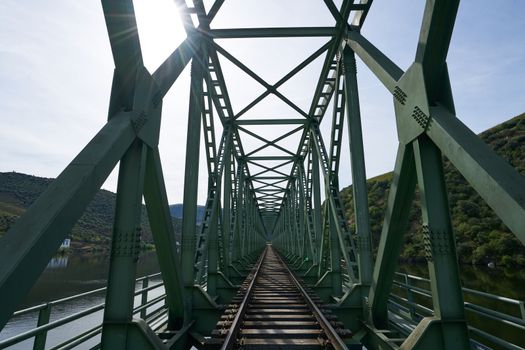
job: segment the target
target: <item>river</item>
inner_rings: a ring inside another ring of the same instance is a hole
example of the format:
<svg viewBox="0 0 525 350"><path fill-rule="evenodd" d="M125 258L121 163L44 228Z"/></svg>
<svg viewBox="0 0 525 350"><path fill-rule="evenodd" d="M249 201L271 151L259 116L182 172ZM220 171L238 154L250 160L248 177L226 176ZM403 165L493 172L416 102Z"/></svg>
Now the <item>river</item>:
<svg viewBox="0 0 525 350"><path fill-rule="evenodd" d="M20 307L23 308L102 287L106 285L109 265L109 257L102 255L68 255L56 257L52 260ZM461 280L465 287L520 300L525 300L525 273L522 269L506 270L461 266ZM56 331L50 332L48 336L48 345L55 345L91 325L95 325L102 320L102 310L81 321L72 323L66 327L61 327ZM51 315L52 321L102 302L104 297L103 293L95 296L91 296L55 307ZM36 325L37 314L30 314L12 319L0 334L0 340L8 338L30 329ZM146 252L140 256L137 272L137 277L152 274L159 271L158 263L154 252ZM398 271L428 278L428 271L425 265L416 265L402 264ZM9 349L28 349L32 347L32 341L27 341ZM92 345L100 340L95 337L88 345ZM151 297L159 296L160 290L155 293L151 293Z"/></svg>
<svg viewBox="0 0 525 350"><path fill-rule="evenodd" d="M109 255L65 255L53 258L21 305L20 309L92 290L106 286L109 267ZM102 322L103 311L99 311L90 315L49 332L47 338L46 349L56 345ZM61 304L52 308L50 322L104 302L104 292ZM32 313L13 318L0 333L0 340L6 339L31 329L36 326L38 313ZM159 271L158 263L155 252L146 252L140 256L137 269L137 277L153 274ZM7 349L19 350L31 349L33 340L30 339ZM96 336L78 348L87 349L100 342L100 336ZM149 292L149 300L163 293L163 287ZM136 296L135 305L139 305L140 299ZM152 281L160 281L160 277Z"/></svg>

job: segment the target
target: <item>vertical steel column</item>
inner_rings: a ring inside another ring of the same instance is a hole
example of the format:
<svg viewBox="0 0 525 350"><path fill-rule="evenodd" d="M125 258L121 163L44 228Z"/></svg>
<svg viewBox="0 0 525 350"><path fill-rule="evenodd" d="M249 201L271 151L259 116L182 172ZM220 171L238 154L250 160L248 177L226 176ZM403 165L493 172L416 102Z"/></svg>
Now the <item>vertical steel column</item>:
<svg viewBox="0 0 525 350"><path fill-rule="evenodd" d="M292 185L289 198L290 198L289 207L290 216L289 217L290 222L289 223L289 227L291 231L291 235L293 247L293 252L294 258L298 257L300 253L298 249L298 237L296 217L296 183L294 178Z"/></svg>
<svg viewBox="0 0 525 350"><path fill-rule="evenodd" d="M175 235L166 192L159 152L158 149L148 149L144 185L144 198L148 212L148 216L155 244L157 256L166 292L166 302L168 309L168 327L170 330L175 329L180 329L184 322L188 322L185 312L184 303L185 298L182 277L180 255L177 251Z"/></svg>
<svg viewBox="0 0 525 350"><path fill-rule="evenodd" d="M197 198L198 190L199 160L200 144L201 118L203 107L203 68L199 62L201 50L193 57L191 65L191 78L187 136L183 203L182 234L181 254L183 283L185 287L191 289L194 283L195 273L193 263L195 254L196 240ZM189 315L191 315L192 302L191 298L186 298L185 303ZM188 295L191 295L191 290L188 290Z"/></svg>
<svg viewBox="0 0 525 350"><path fill-rule="evenodd" d="M218 252L218 218L220 214L221 209L219 203L218 203L212 207L213 209L210 225L208 232L207 243L207 292L212 296L217 296L217 283L218 261L219 257ZM216 179L217 183L217 187L216 191L215 196L220 197L220 179ZM216 200L218 201L218 197Z"/></svg>
<svg viewBox="0 0 525 350"><path fill-rule="evenodd" d="M313 204L312 209L314 216L314 226L315 232L316 242L320 243L321 239L322 231L321 202L321 197L319 165L319 159L317 153L313 144L313 136L311 138L310 152L312 156L312 184ZM319 264L320 258L322 251L321 246L319 244L318 255L315 259L316 263Z"/></svg>
<svg viewBox="0 0 525 350"><path fill-rule="evenodd" d="M301 253L300 255L303 263L307 257L307 253L305 247L306 242L307 242L305 234L306 231L304 221L305 217L304 213L305 203L304 196L306 195L304 191L303 183L302 179L300 174L298 174L298 187L297 185L298 190L297 207L297 211L299 230L301 249Z"/></svg>
<svg viewBox="0 0 525 350"><path fill-rule="evenodd" d="M282 221L281 234L283 235L283 239L285 243L285 249L287 254L289 255L291 251L291 245L290 247L291 237L288 228L289 227L288 220L288 205L287 198L286 198L282 208L283 212Z"/></svg>
<svg viewBox="0 0 525 350"><path fill-rule="evenodd" d="M302 235L303 239L302 244L302 252L303 262L311 261L311 252L308 248L309 237L308 236L308 226L305 222L307 217L306 210L307 212L307 200L306 198L307 194L306 181L305 175L303 170L303 166L299 166L297 175L300 189L299 194L299 217L301 228Z"/></svg>
<svg viewBox="0 0 525 350"><path fill-rule="evenodd" d="M222 221L223 225L223 265L221 269L225 276L229 277L230 255L230 243L232 231L231 230L231 205L232 183L232 173L231 168L233 163L232 158L233 154L231 152L231 133L229 133L229 137L226 141L227 151L224 156L224 181L223 206Z"/></svg>
<svg viewBox="0 0 525 350"><path fill-rule="evenodd" d="M127 344L127 325L132 319L136 273L136 265L140 249L140 220L146 156L146 148L142 141L136 139L125 154L120 163L115 216L115 221L113 231L109 273L101 341L103 349L125 349Z"/></svg>
<svg viewBox="0 0 525 350"><path fill-rule="evenodd" d="M287 197L286 208L286 219L285 224L283 230L284 230L284 234L288 237L288 248L290 256L293 256L294 252L294 244L293 229L291 225L291 207L290 209L291 203L291 199Z"/></svg>
<svg viewBox="0 0 525 350"><path fill-rule="evenodd" d="M247 202L245 198L246 186L245 182L245 178L244 167L241 171L241 175L239 183L239 202L238 206L239 216L239 223L240 223L238 239L239 244L238 255L238 259L244 258L244 245L246 230L245 232L246 216L246 208Z"/></svg>
<svg viewBox="0 0 525 350"><path fill-rule="evenodd" d="M246 219L245 219L244 242L244 255L245 257L249 256L250 252L250 246L252 227L251 223L252 207L252 199L250 195L248 186L246 183L245 198L246 208L245 213Z"/></svg>
<svg viewBox="0 0 525 350"><path fill-rule="evenodd" d="M371 248L371 240L367 188L362 132L359 100L356 71L356 62L354 52L347 46L344 50L343 54L344 70L344 79L346 98L346 106L348 118L348 126L350 149L350 154L352 177L352 183L354 210L358 243L358 258L359 280L362 286L370 286L372 280L373 262Z"/></svg>
<svg viewBox="0 0 525 350"><path fill-rule="evenodd" d="M388 329L388 301L404 237L408 224L410 209L414 194L416 182L416 174L414 160L414 156L412 146L399 145L393 177L389 192L385 217L383 223L380 241L373 276L373 282L370 289L369 298L370 308L374 326L380 329Z"/></svg>
<svg viewBox="0 0 525 350"><path fill-rule="evenodd" d="M299 253L297 249L298 242L297 241L297 230L295 213L295 178L291 185L289 194L288 209L289 213L288 218L288 229L290 232L292 252L294 258L298 256Z"/></svg>
<svg viewBox="0 0 525 350"><path fill-rule="evenodd" d="M256 201L254 198L253 202L252 217L252 225L253 229L252 238L252 252L255 252L257 244L257 238L259 235L259 228L257 220L257 212L258 210L256 205Z"/></svg>
<svg viewBox="0 0 525 350"><path fill-rule="evenodd" d="M307 158L308 156L307 164L308 164L306 172L302 163L299 169L301 175L304 182L303 186L305 195L305 200L304 213L306 230L308 235L308 241L310 249L308 250L309 254L309 258L312 264L311 267L316 265L317 253L317 243L315 229L315 224L313 216L312 181L312 160L311 153L308 153Z"/></svg>
<svg viewBox="0 0 525 350"><path fill-rule="evenodd" d="M298 178L296 178L295 194L294 203L295 201L294 209L294 213L297 237L296 240L298 249L299 263L304 256L303 243L303 233L301 219L301 203L300 196L301 188L299 185Z"/></svg>
<svg viewBox="0 0 525 350"><path fill-rule="evenodd" d="M286 197L283 202L282 208L281 211L282 211L281 218L280 222L281 221L279 229L280 229L280 234L282 238L283 243L283 247L286 253L287 254L288 254L289 248L289 237L290 236L285 233L285 227L287 226L286 219L287 212L287 208Z"/></svg>
<svg viewBox="0 0 525 350"><path fill-rule="evenodd" d="M230 212L231 216L229 226L230 224L230 234L228 240L229 261L229 265L226 267L229 271L233 261L235 260L234 255L234 245L235 237L237 229L237 221L238 215L237 204L238 182L238 174L239 162L236 163L236 159L233 152L233 146L232 149L232 158L230 179L232 187L231 194L230 205L231 209Z"/></svg>
<svg viewBox="0 0 525 350"><path fill-rule="evenodd" d="M241 226L243 207L242 198L244 178L244 170L245 162L240 161L238 165L237 172L237 178L236 180L237 184L237 188L235 202L236 200L235 226L234 235L233 237L232 262L237 261L241 256Z"/></svg>
<svg viewBox="0 0 525 350"><path fill-rule="evenodd" d="M335 219L333 215L329 214L330 254L330 267L331 271L332 293L333 296L341 296L342 294L341 257L341 249L338 235L336 226L338 223ZM329 202L327 206L330 206Z"/></svg>
<svg viewBox="0 0 525 350"><path fill-rule="evenodd" d="M328 206L330 205L326 200L323 206L322 221L322 228L320 242L320 256L318 270L318 280L330 269L330 242L329 219L330 215Z"/></svg>
<svg viewBox="0 0 525 350"><path fill-rule="evenodd" d="M231 213L232 213L231 233L230 248L230 265L233 265L233 262L235 262L237 256L236 252L237 248L236 243L237 245L238 231L238 222L239 212L238 205L239 179L240 175L239 173L240 165L240 161L235 169L235 174L234 179L231 204L232 209Z"/></svg>
<svg viewBox="0 0 525 350"><path fill-rule="evenodd" d="M454 235L450 215L443 172L442 157L441 153L436 146L426 135L422 135L413 143L417 174L420 193L423 224L423 233L428 263L435 316L442 321L442 336L444 349L469 349L470 345L467 326L465 321L463 296L459 274Z"/></svg>
<svg viewBox="0 0 525 350"><path fill-rule="evenodd" d="M248 234L249 240L249 253L252 253L254 249L254 238L256 230L255 225L255 218L254 214L255 208L255 202L253 198L251 196L250 203L250 207L249 224L250 222Z"/></svg>

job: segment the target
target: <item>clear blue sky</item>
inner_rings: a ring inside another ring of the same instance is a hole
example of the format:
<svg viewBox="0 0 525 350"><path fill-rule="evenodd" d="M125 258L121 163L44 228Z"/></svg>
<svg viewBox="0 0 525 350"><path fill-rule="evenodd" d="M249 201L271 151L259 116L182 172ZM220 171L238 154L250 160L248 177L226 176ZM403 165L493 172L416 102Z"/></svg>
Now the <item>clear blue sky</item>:
<svg viewBox="0 0 525 350"><path fill-rule="evenodd" d="M45 177L56 177L102 126L106 121L113 66L100 1L36 0L1 0L0 5L0 143L0 171L17 171ZM525 34L525 2L520 0L469 0L461 3L449 54L448 62L458 117L474 131L479 132L525 111ZM397 143L392 98L367 69L359 62L358 69L368 177L392 170ZM423 0L375 0L362 33L404 69L410 65L415 53L424 4ZM213 23L214 28L253 26L331 25L333 21L322 0L227 0ZM160 146L170 202L174 203L182 201L183 170L188 97L189 69L186 70L165 99ZM221 44L269 82L274 82L325 42L321 39L263 39L259 41L247 40L221 40ZM136 0L135 5L146 66L152 72L184 37L174 5L170 0ZM223 60L223 68L236 112L261 91L261 87ZM282 92L304 109L308 109L320 66L320 59L284 87ZM281 105L275 107L268 101L253 111L254 115L277 116L286 117L287 109ZM348 152L343 155L340 185L350 184ZM200 181L199 202L205 201L206 183L202 166ZM114 173L103 187L114 191L116 180ZM327 118L322 129L328 138L328 122Z"/></svg>

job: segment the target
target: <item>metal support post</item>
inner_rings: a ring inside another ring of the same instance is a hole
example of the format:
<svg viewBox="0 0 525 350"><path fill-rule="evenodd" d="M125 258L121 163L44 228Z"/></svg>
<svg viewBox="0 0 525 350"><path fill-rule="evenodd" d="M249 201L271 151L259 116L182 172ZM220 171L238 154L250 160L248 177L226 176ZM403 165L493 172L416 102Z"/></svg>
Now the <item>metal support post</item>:
<svg viewBox="0 0 525 350"><path fill-rule="evenodd" d="M413 143L416 165L418 184L420 191L422 215L423 219L423 235L428 263L435 317L441 321L442 349L469 349L470 345L467 326L464 313L464 304L458 266L454 235L451 222L444 178L441 153L435 145L426 135L422 135Z"/></svg>
<svg viewBox="0 0 525 350"><path fill-rule="evenodd" d="M140 220L146 156L146 147L138 138L130 147L120 162L119 177L117 191L115 218L112 241L109 273L101 341L103 349L126 349L128 324L132 319L136 273L136 266L140 249Z"/></svg>
<svg viewBox="0 0 525 350"><path fill-rule="evenodd" d="M333 215L330 214L329 222L330 242L330 261L332 289L332 295L338 297L342 295L342 287L341 264L341 248L339 243L339 239L336 227L334 226L338 224Z"/></svg>
<svg viewBox="0 0 525 350"><path fill-rule="evenodd" d="M146 289L148 286L149 282L148 277L146 277L142 280L142 284L141 286L143 290L143 291L141 294L141 306L146 304L148 300L148 291L143 289ZM141 310L140 315L141 318L144 319L146 318L146 314L147 308L145 308Z"/></svg>
<svg viewBox="0 0 525 350"><path fill-rule="evenodd" d="M315 232L316 242L321 242L322 228L321 205L321 187L319 169L319 161L317 151L316 153L315 148L312 144L310 152L312 156L312 183L313 205L312 209L314 216L314 226ZM319 264L320 254L322 254L322 249L318 249L318 255L315 259L316 263Z"/></svg>
<svg viewBox="0 0 525 350"><path fill-rule="evenodd" d="M416 175L413 151L411 146L399 145L392 183L390 188L387 207L383 223L381 235L373 276L373 280L369 295L370 308L374 326L379 329L388 329L388 314L387 305L403 241L404 234L407 229L410 209L414 194L416 181Z"/></svg>
<svg viewBox="0 0 525 350"><path fill-rule="evenodd" d="M182 233L181 253L183 282L185 287L192 287L194 283L194 271L193 262L195 253L196 239L197 195L198 187L199 161L200 139L202 106L203 82L203 70L195 55L191 64L191 76L190 97L188 119L186 154L183 206ZM187 310L191 310L191 299L185 301Z"/></svg>
<svg viewBox="0 0 525 350"><path fill-rule="evenodd" d="M208 233L208 243L207 264L208 262L207 271L207 291L210 296L217 296L217 283L218 261L219 258L218 253L218 218L220 210L221 210L220 205L215 205L213 211L212 215L211 224ZM220 196L220 190L218 189L215 196Z"/></svg>
<svg viewBox="0 0 525 350"><path fill-rule="evenodd" d="M350 154L352 177L352 186L356 227L358 243L357 247L358 255L359 280L362 286L370 286L372 279L373 264L371 248L371 240L369 216L368 201L368 196L366 176L362 132L357 79L356 64L354 52L348 47L346 47L343 54L344 66L344 79L346 98L346 103L350 149Z"/></svg>
<svg viewBox="0 0 525 350"><path fill-rule="evenodd" d="M37 324L38 327L48 324L50 319L51 309L51 305L47 302L46 306L39 310ZM45 331L40 333L35 336L33 346L33 350L44 350L45 348L47 337L47 331Z"/></svg>
<svg viewBox="0 0 525 350"><path fill-rule="evenodd" d="M223 225L223 265L220 270L228 277L229 275L229 267L231 263L230 256L230 242L232 233L231 228L231 207L232 185L232 163L233 165L231 149L231 133L227 141L229 151L225 152L224 175L224 179L223 208L222 219Z"/></svg>

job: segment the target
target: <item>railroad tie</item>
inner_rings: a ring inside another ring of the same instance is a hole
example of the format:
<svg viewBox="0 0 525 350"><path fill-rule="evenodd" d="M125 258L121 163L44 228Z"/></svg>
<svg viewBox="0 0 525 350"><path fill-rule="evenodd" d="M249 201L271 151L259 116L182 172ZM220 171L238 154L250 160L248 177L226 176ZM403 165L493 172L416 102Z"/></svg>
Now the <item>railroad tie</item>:
<svg viewBox="0 0 525 350"><path fill-rule="evenodd" d="M351 335L329 310L324 308L320 299L310 291L306 292L304 288L297 286L297 281L270 245L250 274L241 286L237 294L225 311L212 334L211 344L221 343L223 349L331 349L333 342ZM315 308L322 313L322 317L317 317Z"/></svg>

